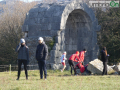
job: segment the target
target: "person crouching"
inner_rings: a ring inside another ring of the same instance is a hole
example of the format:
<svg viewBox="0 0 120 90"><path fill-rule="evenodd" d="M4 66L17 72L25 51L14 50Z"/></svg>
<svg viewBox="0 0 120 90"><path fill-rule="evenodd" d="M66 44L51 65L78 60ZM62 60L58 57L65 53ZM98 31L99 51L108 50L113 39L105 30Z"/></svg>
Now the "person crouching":
<svg viewBox="0 0 120 90"><path fill-rule="evenodd" d="M74 70L74 76L76 74L74 62L79 62L79 56L78 58L79 54L79 51L76 51L76 53L70 56L69 60L68 61L69 64L71 68L71 76L72 74L72 67ZM76 59L77 59L77 60L76 61Z"/></svg>

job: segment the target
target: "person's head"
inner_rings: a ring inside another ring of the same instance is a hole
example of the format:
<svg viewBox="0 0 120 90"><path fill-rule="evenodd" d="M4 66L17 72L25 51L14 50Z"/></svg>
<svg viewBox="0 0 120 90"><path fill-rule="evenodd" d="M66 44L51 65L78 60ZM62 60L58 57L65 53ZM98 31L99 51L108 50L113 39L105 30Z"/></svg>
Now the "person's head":
<svg viewBox="0 0 120 90"><path fill-rule="evenodd" d="M106 47L103 47L104 52L106 49Z"/></svg>
<svg viewBox="0 0 120 90"><path fill-rule="evenodd" d="M76 51L76 54L79 55L79 51Z"/></svg>
<svg viewBox="0 0 120 90"><path fill-rule="evenodd" d="M85 51L86 54L87 50L85 49L82 50Z"/></svg>
<svg viewBox="0 0 120 90"><path fill-rule="evenodd" d="M39 36L38 41L40 44L43 43L43 39L44 38L40 37Z"/></svg>
<svg viewBox="0 0 120 90"><path fill-rule="evenodd" d="M107 51L106 47L103 47L104 52L105 50L105 52L107 56Z"/></svg>
<svg viewBox="0 0 120 90"><path fill-rule="evenodd" d="M65 50L63 54L65 54L66 56L67 52Z"/></svg>
<svg viewBox="0 0 120 90"><path fill-rule="evenodd" d="M20 39L21 45L25 45L25 41L22 37L22 39Z"/></svg>

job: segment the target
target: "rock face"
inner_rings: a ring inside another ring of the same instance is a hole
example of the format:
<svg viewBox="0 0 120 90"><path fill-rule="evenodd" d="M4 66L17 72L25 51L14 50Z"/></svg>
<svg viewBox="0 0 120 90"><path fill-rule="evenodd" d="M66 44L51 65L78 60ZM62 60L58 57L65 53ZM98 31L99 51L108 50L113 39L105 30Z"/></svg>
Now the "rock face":
<svg viewBox="0 0 120 90"><path fill-rule="evenodd" d="M37 38L41 36L42 37L50 37L54 39L55 40L54 45L49 55L50 55L50 57L47 62L53 66L54 63L56 67L58 64L58 70L59 68L60 58L63 52L63 51L67 51L67 58L69 58L71 54L75 53L77 51L75 50L80 51L86 48L87 50L85 61L85 64L89 63L92 60L98 57L99 48L97 44L97 33L100 29L100 27L92 9L85 3L81 0L70 0L72 1L64 2L53 3L51 4L43 3L39 4L34 7L27 13L26 18L23 25L23 32L25 32L27 37L26 36L26 41L30 42L28 44L30 51L30 64L36 64L35 59L35 51L37 44L34 43L38 42L37 39Z"/></svg>
<svg viewBox="0 0 120 90"><path fill-rule="evenodd" d="M97 59L94 60L90 62L89 63L87 68L91 73L101 75L103 71L103 62ZM107 68L108 74L111 74L115 72L111 67L107 65Z"/></svg>
<svg viewBox="0 0 120 90"><path fill-rule="evenodd" d="M116 71L117 71L117 72L120 76L120 65L117 65L112 68Z"/></svg>

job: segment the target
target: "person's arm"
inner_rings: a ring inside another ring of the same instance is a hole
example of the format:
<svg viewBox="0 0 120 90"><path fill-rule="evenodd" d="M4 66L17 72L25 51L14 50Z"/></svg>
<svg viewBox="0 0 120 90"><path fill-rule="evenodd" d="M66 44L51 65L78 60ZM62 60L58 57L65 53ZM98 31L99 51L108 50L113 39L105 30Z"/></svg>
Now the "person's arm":
<svg viewBox="0 0 120 90"><path fill-rule="evenodd" d="M20 44L16 47L15 51L18 52L19 52L19 50L21 46Z"/></svg>
<svg viewBox="0 0 120 90"><path fill-rule="evenodd" d="M27 53L27 65L29 62L29 49L30 48L26 47Z"/></svg>
<svg viewBox="0 0 120 90"><path fill-rule="evenodd" d="M64 55L64 60L67 60L66 55Z"/></svg>
<svg viewBox="0 0 120 90"><path fill-rule="evenodd" d="M38 51L38 47L37 45L35 57L37 61L37 55Z"/></svg>
<svg viewBox="0 0 120 90"><path fill-rule="evenodd" d="M46 60L48 55L48 49L47 45L44 45L44 53L43 51L44 55L44 58L42 59Z"/></svg>
<svg viewBox="0 0 120 90"><path fill-rule="evenodd" d="M25 48L27 49L27 60L29 60L29 48Z"/></svg>
<svg viewBox="0 0 120 90"><path fill-rule="evenodd" d="M79 58L76 54L75 59L74 61L76 62L79 62ZM76 59L77 59L77 60L76 61Z"/></svg>

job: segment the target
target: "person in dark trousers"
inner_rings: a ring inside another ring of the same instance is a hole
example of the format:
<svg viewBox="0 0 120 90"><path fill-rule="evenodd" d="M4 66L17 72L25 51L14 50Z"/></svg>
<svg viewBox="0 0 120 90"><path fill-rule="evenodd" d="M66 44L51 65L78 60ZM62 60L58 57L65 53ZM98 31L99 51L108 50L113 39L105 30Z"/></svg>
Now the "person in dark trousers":
<svg viewBox="0 0 120 90"><path fill-rule="evenodd" d="M78 58L79 54L79 51L76 51L76 53L70 56L69 60L68 61L69 64L71 68L71 76L72 74L72 67L74 70L74 76L76 73L74 62L79 62L79 56ZM77 60L76 61L76 59L77 59Z"/></svg>
<svg viewBox="0 0 120 90"><path fill-rule="evenodd" d="M43 70L44 72L44 77L46 81L47 77L47 73L46 66L46 61L48 54L48 50L47 46L44 41L42 37L40 37L38 38L39 44L37 47L36 52L36 59L38 62L40 73L40 78L43 79Z"/></svg>
<svg viewBox="0 0 120 90"><path fill-rule="evenodd" d="M28 79L28 74L27 69L27 65L29 61L29 50L27 45L26 47L25 41L26 40L22 39L21 38L20 43L17 47L16 50L17 53L18 51L18 76L16 80L19 80L21 71L21 66L23 63L25 72L26 78L27 81Z"/></svg>
<svg viewBox="0 0 120 90"><path fill-rule="evenodd" d="M107 75L107 67L108 57L109 55L107 53L106 47L103 47L103 50L101 52L101 59L103 63L103 71L102 75Z"/></svg>

